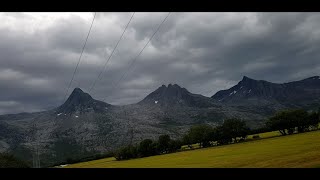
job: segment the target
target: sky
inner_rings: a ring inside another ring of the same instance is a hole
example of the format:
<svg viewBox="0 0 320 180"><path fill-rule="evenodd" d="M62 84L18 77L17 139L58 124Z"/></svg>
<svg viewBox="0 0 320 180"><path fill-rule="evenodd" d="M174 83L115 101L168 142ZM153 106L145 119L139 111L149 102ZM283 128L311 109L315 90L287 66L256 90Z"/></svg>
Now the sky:
<svg viewBox="0 0 320 180"><path fill-rule="evenodd" d="M238 83L245 76L255 79L279 83L293 81L319 75L320 69L320 13L212 13L190 13L175 12L171 13L139 57L130 65L155 31L163 19L167 16L167 12L139 12L135 13L123 37L104 70L103 67L121 35L133 12L113 13L98 12L92 26L91 32L73 82L67 93L67 88L77 63L94 14L89 12L81 13L7 13L0 13L0 114L41 111L51 109L61 105L64 101L65 94L69 95L75 87L79 87L87 93L100 72L104 72L90 93L93 98L115 105L122 105L136 103L163 84L177 84L193 93L201 94L209 97L220 90L227 89Z"/></svg>

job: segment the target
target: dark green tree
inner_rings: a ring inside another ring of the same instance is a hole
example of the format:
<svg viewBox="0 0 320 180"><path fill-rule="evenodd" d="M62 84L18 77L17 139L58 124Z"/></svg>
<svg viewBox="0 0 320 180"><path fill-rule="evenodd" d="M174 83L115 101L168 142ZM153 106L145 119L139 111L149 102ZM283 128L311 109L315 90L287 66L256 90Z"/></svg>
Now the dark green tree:
<svg viewBox="0 0 320 180"><path fill-rule="evenodd" d="M227 144L231 142L232 142L232 136L230 132L231 131L225 128L227 127L223 126L219 126L215 128L215 138L217 141L218 145L222 145Z"/></svg>
<svg viewBox="0 0 320 180"><path fill-rule="evenodd" d="M178 140L170 140L168 148L168 152L173 153L171 152L175 152L180 149L182 145L182 141Z"/></svg>
<svg viewBox="0 0 320 180"><path fill-rule="evenodd" d="M123 160L130 159L138 157L138 151L136 146L129 145L129 146L124 147L119 149L115 154L115 158L118 160Z"/></svg>
<svg viewBox="0 0 320 180"><path fill-rule="evenodd" d="M212 130L212 127L209 125L204 124L200 125L196 125L191 127L188 133L190 140L192 144L197 143L201 144L200 145L200 147L206 147L210 145L210 134Z"/></svg>
<svg viewBox="0 0 320 180"><path fill-rule="evenodd" d="M320 121L319 114L315 112L313 112L309 115L308 120L308 124L314 129L318 129Z"/></svg>
<svg viewBox="0 0 320 180"><path fill-rule="evenodd" d="M235 141L233 142L237 142L240 141L236 138L244 139L246 138L250 131L251 130L247 127L245 122L239 119L233 118L231 119L229 119L225 120L222 126L223 133L225 133L225 136L230 138L230 137Z"/></svg>
<svg viewBox="0 0 320 180"><path fill-rule="evenodd" d="M12 154L6 153L0 153L0 168L30 168L30 164L22 160L18 159L14 156Z"/></svg>
<svg viewBox="0 0 320 180"><path fill-rule="evenodd" d="M145 157L153 155L155 155L157 151L156 150L156 144L150 139L146 139L140 142L138 150L139 152L140 157Z"/></svg>
<svg viewBox="0 0 320 180"><path fill-rule="evenodd" d="M309 122L309 116L308 112L302 109L298 109L296 110L290 110L288 114L290 118L292 123L292 127L297 127L298 132L303 132L309 130L310 123Z"/></svg>
<svg viewBox="0 0 320 180"><path fill-rule="evenodd" d="M169 135L161 135L160 137L159 135L158 144L158 149L160 153L167 153L169 149L169 144L171 140Z"/></svg>
<svg viewBox="0 0 320 180"><path fill-rule="evenodd" d="M285 130L292 128L290 125L293 124L290 121L290 117L288 115L289 111L287 110L282 111L278 112L273 116L266 122L266 126L270 128L272 130L278 130L282 135L286 135L287 133L287 131Z"/></svg>
<svg viewBox="0 0 320 180"><path fill-rule="evenodd" d="M183 145L187 145L190 149L192 148L192 144L191 139L189 134L185 134L182 139L182 143Z"/></svg>
<svg viewBox="0 0 320 180"><path fill-rule="evenodd" d="M294 109L292 110L284 110L277 113L272 117L268 120L267 125L269 127L273 130L279 130L279 132L283 135L290 134L294 133L296 126L298 130L298 132L303 132L309 129L310 124L309 117L308 113L305 110L301 109Z"/></svg>

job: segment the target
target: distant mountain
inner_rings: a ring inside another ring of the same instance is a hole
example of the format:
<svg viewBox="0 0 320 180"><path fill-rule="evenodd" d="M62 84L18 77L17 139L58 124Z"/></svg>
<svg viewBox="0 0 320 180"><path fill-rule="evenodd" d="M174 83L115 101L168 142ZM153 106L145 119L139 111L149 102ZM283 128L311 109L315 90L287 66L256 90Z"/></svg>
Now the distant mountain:
<svg viewBox="0 0 320 180"><path fill-rule="evenodd" d="M318 76L311 77L303 80L285 83L274 83L262 80L255 80L244 76L242 80L236 85L226 90L222 90L213 95L212 99L223 103L234 104L252 104L259 105L260 101L269 104L276 104L290 108L306 108L311 107L320 103L320 77Z"/></svg>
<svg viewBox="0 0 320 180"><path fill-rule="evenodd" d="M148 95L141 101L137 104L143 104L152 105L157 104L161 106L171 106L176 105L193 107L197 107L201 108L205 107L209 107L213 105L213 103L211 99L207 97L201 95L195 94L190 93L187 89L183 88L176 84L172 85L173 84L169 84L168 86L163 85L153 92Z"/></svg>
<svg viewBox="0 0 320 180"><path fill-rule="evenodd" d="M84 93L80 88L75 88L65 103L58 107L57 110L60 113L73 113L77 112L81 114L89 111L100 112L100 113L111 107L111 105L107 103L93 99L88 93Z"/></svg>
<svg viewBox="0 0 320 180"><path fill-rule="evenodd" d="M149 138L154 139L163 134L168 134L173 138L181 137L192 125L206 123L214 126L222 123L224 119L235 117L245 120L250 128L254 128L263 125L268 117L278 110L295 107L308 109L318 108L320 104L320 82L319 75L298 81L280 84L259 80L255 80L245 76L238 84L229 89L220 91L211 97L191 93L186 89L176 84L163 85L152 92L139 102L135 104L120 106L112 105L92 98L89 94L84 92L79 88L75 88L66 101L60 106L51 110L41 112L0 115L0 152L5 151L13 152L18 157L32 162L32 154L35 144L39 144L40 154L42 160L41 165L49 165L66 160L68 158L78 158L98 153L114 150L125 145L139 143L142 139Z"/></svg>

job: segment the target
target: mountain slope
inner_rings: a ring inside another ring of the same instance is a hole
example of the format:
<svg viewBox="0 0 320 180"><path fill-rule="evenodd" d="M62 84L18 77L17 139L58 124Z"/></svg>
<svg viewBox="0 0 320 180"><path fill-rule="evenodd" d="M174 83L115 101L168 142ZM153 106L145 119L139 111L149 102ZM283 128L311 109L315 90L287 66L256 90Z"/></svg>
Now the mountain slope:
<svg viewBox="0 0 320 180"><path fill-rule="evenodd" d="M65 103L58 107L57 110L60 113L73 113L77 112L80 113L84 113L90 111L99 112L99 113L103 112L110 107L111 107L111 105L107 103L93 99L88 93L84 93L80 88L75 88Z"/></svg>
<svg viewBox="0 0 320 180"><path fill-rule="evenodd" d="M207 97L201 95L195 94L190 93L187 89L183 88L176 84L172 85L173 84L169 84L168 86L163 85L153 92L151 93L147 96L141 101L137 104L141 104L152 105L157 104L161 106L169 106L176 105L192 107L197 107L201 108L213 106L214 105L211 99Z"/></svg>
<svg viewBox="0 0 320 180"><path fill-rule="evenodd" d="M267 81L261 80L255 80L244 76L242 80L238 84L234 86L229 89L220 91L213 95L211 98L215 100L224 103L231 104L252 104L259 105L259 103L264 102L261 104L271 104L288 107L289 108L310 107L320 102L320 77L316 76L301 80L287 83L272 83Z"/></svg>
<svg viewBox="0 0 320 180"><path fill-rule="evenodd" d="M249 126L253 128L263 125L266 119L277 110L294 107L317 108L320 104L320 81L318 75L304 80L280 84L244 77L238 84L227 90L218 91L212 98L192 93L176 84L163 85L151 93L138 103L124 106L116 106L94 99L79 88L75 88L64 104L52 110L34 113L24 113L5 115L0 115L0 147L0 151L8 150L32 162L32 150L35 146L36 140L40 141L39 146L43 166L48 165L66 160L66 158L76 158L113 150L125 145L138 143L143 139L149 138L154 139L163 134L168 134L174 138L181 137L192 125L205 123L218 126L225 119L235 117L245 120Z"/></svg>

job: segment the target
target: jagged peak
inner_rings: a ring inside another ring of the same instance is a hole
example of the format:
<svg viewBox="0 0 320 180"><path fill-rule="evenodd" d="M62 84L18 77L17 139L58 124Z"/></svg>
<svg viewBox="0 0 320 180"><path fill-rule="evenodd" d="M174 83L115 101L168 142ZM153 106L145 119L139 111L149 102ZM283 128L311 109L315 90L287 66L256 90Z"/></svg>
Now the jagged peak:
<svg viewBox="0 0 320 180"><path fill-rule="evenodd" d="M246 76L243 76L242 81L253 80L255 80Z"/></svg>
<svg viewBox="0 0 320 180"><path fill-rule="evenodd" d="M74 88L73 92L80 92L84 93L79 87L75 87L77 88Z"/></svg>
<svg viewBox="0 0 320 180"><path fill-rule="evenodd" d="M163 84L163 85L158 88L159 89L166 89L171 88L169 89L174 88L179 88L184 89L182 87L177 84L173 84L169 83L167 86Z"/></svg>
<svg viewBox="0 0 320 180"><path fill-rule="evenodd" d="M172 87L177 87L182 88L177 84L173 84L169 83L167 87L167 88Z"/></svg>
<svg viewBox="0 0 320 180"><path fill-rule="evenodd" d="M101 112L106 109L104 108L110 105L107 103L93 99L89 94L83 91L79 88L75 88L70 95L66 101L62 105L58 107L57 111L60 113L72 113L78 111L82 112L86 112L91 109L98 112L100 111Z"/></svg>
<svg viewBox="0 0 320 180"><path fill-rule="evenodd" d="M92 98L88 93L86 93L79 88L78 87L74 89L70 95L68 99L70 99L72 97L76 97L80 96L89 98L93 99Z"/></svg>
<svg viewBox="0 0 320 180"><path fill-rule="evenodd" d="M74 89L68 98L62 106L66 106L72 104L82 104L87 103L95 100L87 93L86 93L79 88L78 87Z"/></svg>

